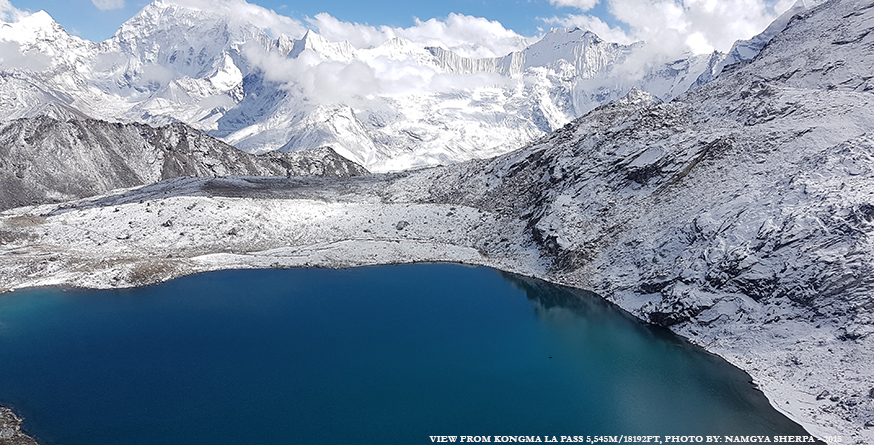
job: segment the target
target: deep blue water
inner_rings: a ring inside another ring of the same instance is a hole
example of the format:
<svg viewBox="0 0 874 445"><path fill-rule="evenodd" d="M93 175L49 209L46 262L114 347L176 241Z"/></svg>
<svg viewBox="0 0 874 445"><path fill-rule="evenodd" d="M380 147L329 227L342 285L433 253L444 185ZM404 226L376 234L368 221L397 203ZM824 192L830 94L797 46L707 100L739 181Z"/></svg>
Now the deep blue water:
<svg viewBox="0 0 874 445"><path fill-rule="evenodd" d="M442 264L424 264L335 270L315 269L224 271L197 275L146 288L106 291L41 288L0 295L0 400L25 417L25 428L46 445L183 443L187 444L430 443L429 435L696 435L805 434L803 430L772 409L743 372L662 330L645 325L590 294L488 269Z"/></svg>

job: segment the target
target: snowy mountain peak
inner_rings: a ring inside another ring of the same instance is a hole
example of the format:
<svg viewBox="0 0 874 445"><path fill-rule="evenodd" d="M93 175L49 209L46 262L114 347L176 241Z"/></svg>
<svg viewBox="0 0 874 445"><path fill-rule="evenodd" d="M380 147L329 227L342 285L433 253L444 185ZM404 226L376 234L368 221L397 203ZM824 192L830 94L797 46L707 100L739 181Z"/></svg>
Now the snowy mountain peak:
<svg viewBox="0 0 874 445"><path fill-rule="evenodd" d="M592 31L577 27L571 28L552 28L540 41L545 43L568 42L582 42L588 44L597 44L605 42L605 41Z"/></svg>
<svg viewBox="0 0 874 445"><path fill-rule="evenodd" d="M133 45L139 43L143 52L156 51L161 47L171 46L178 47L186 43L192 43L206 49L234 45L238 46L251 41L265 46L272 42L263 28L255 24L244 21L218 8L214 10L202 10L178 5L159 0L148 5L121 26L112 39L122 44Z"/></svg>
<svg viewBox="0 0 874 445"><path fill-rule="evenodd" d="M307 30L303 37L299 40L295 40L292 50L288 53L288 57L295 58L308 49L330 60L341 60L345 61L354 59L356 56L354 47L348 41L338 42L331 42L315 32L311 30Z"/></svg>
<svg viewBox="0 0 874 445"><path fill-rule="evenodd" d="M180 24L197 27L207 23L213 23L217 22L226 24L232 22L236 24L256 28L264 28L257 23L251 23L237 16L225 5L217 3L215 8L204 9L191 5L182 5L163 0L157 0L147 5L134 16L122 25L122 29L133 30L138 28L145 29L179 25Z"/></svg>
<svg viewBox="0 0 874 445"><path fill-rule="evenodd" d="M32 45L42 41L49 42L68 37L70 35L46 12L41 10L31 14L18 16L18 20L11 22L3 22L0 28L0 40L13 41L23 45Z"/></svg>
<svg viewBox="0 0 874 445"><path fill-rule="evenodd" d="M395 37L375 47L355 50L356 58L363 61L371 61L379 57L384 57L390 60L406 60L412 57L419 65L433 66L433 57L430 51L422 46L410 40L399 37Z"/></svg>
<svg viewBox="0 0 874 445"><path fill-rule="evenodd" d="M422 46L417 44L410 40L399 37L395 37L376 47L365 51L369 51L389 56L405 53L422 52L426 50Z"/></svg>
<svg viewBox="0 0 874 445"><path fill-rule="evenodd" d="M7 18L15 21L0 23L0 43L3 47L0 56L0 70L13 69L21 69L36 72L41 72L63 65L69 66L76 63L76 60L96 51L95 45L78 37L72 36L45 11L40 11L30 14L22 12L16 10L14 14L10 13Z"/></svg>
<svg viewBox="0 0 874 445"><path fill-rule="evenodd" d="M281 55L286 56L291 52L295 44L295 39L284 34L282 34L272 42L271 47L273 50L278 51Z"/></svg>
<svg viewBox="0 0 874 445"><path fill-rule="evenodd" d="M696 83L700 85L710 81L722 72L723 69L727 66L753 59L772 38L784 30L792 18L798 14L815 6L822 2L819 0L797 0L790 9L787 10L771 23L763 32L747 40L740 40L734 43L730 51L700 77Z"/></svg>
<svg viewBox="0 0 874 445"><path fill-rule="evenodd" d="M410 40L405 38L399 37L393 37L393 38L383 43L381 46L385 48L396 48L400 49L407 48L414 43Z"/></svg>
<svg viewBox="0 0 874 445"><path fill-rule="evenodd" d="M636 45L622 45L614 43L607 43L591 31L584 31L579 28L571 29L553 29L540 40L523 51L525 68L538 66L557 67L557 61L563 60L573 66L577 76L588 79L596 77L601 74L610 66L623 60L631 52L635 49Z"/></svg>
<svg viewBox="0 0 874 445"><path fill-rule="evenodd" d="M142 75L140 68L151 71L145 78L157 78L161 85L179 77L201 78L211 76L227 65L227 54L231 55L240 62L242 58L241 53L245 45L254 44L267 49L274 42L263 29L220 12L196 10L162 1L157 1L150 4L125 23L106 44L109 52L119 53L116 58L133 58L133 68L139 68L132 75ZM244 67L239 65L236 69L244 73L249 71Z"/></svg>

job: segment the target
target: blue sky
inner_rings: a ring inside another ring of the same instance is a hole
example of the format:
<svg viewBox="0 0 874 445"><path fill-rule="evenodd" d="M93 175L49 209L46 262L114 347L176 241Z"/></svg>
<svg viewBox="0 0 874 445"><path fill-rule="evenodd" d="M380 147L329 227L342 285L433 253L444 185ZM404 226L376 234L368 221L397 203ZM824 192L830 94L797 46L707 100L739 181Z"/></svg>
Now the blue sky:
<svg viewBox="0 0 874 445"><path fill-rule="evenodd" d="M425 20L432 18L444 19L452 12L500 21L506 28L511 29L524 36L534 36L540 33L538 28L548 30L551 26L538 19L564 14L573 9L553 5L547 0L454 0L430 1L386 0L374 1L325 0L315 1L263 0L248 0L253 3L275 11L280 14L301 20L325 11L341 21L364 23L376 26L409 27L415 25L414 18ZM150 2L142 0L107 1L105 7L124 5L120 8L100 10L91 0L11 0L12 5L18 9L33 12L44 9L69 32L92 41L102 41L112 36L119 26ZM593 11L609 21L609 14L605 14L606 4L601 4Z"/></svg>
<svg viewBox="0 0 874 445"><path fill-rule="evenodd" d="M456 40L471 30L472 38L481 40L472 45L488 46L487 41L495 30L484 21L470 20L475 16L498 22L502 28L496 35L505 35L504 30L528 38L535 38L553 27L578 27L591 30L606 40L621 43L645 40L665 53L727 51L735 40L749 38L761 31L778 15L790 7L796 0L445 0L441 1L373 0L329 0L311 1L269 0L247 0L253 4L291 18L305 27L322 30L321 26L329 22L368 24L372 27L386 27L416 31L423 21L434 19L445 26L446 36ZM111 37L121 24L150 2L146 0L0 0L0 10L4 3L17 9L31 12L45 10L70 33L94 41L101 41ZM245 6L246 0L166 0L199 5L232 4L237 11L241 4ZM464 15L466 22L450 26L452 13ZM344 26L344 30L357 33L374 31ZM343 39L342 33L333 32L332 38ZM328 21L325 16L319 13L331 14Z"/></svg>

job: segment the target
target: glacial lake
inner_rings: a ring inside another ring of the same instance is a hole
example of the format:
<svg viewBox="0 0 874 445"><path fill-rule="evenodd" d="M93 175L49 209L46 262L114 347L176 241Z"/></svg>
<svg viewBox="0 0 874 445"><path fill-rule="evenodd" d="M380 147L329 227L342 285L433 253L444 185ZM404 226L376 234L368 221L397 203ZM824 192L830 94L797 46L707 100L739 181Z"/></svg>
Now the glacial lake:
<svg viewBox="0 0 874 445"><path fill-rule="evenodd" d="M0 294L0 402L25 417L24 428L44 445L111 444L425 444L435 435L661 435L807 435L802 428L774 410L742 371L661 329L643 324L592 294L490 269L446 264L420 264L332 270L316 269L221 271L190 276L152 287L107 291L43 288Z"/></svg>

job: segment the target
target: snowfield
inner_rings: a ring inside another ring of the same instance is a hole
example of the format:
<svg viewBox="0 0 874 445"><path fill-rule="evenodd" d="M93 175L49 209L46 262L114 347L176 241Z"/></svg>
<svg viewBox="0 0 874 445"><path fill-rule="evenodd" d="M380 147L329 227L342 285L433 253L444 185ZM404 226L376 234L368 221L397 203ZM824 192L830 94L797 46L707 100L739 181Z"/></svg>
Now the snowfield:
<svg viewBox="0 0 874 445"><path fill-rule="evenodd" d="M0 214L0 290L58 284L104 288L144 285L191 273L226 268L319 266L332 267L423 261L446 261L484 265L594 291L642 319L665 326L747 371L776 407L820 438L839 435L843 443L874 444L874 97L874 32L874 4L867 0L833 0L796 15L752 61L728 66L718 78L667 103L636 89L621 100L600 107L528 146L495 158L402 173L345 178L272 177L179 178L72 202L15 208Z"/></svg>
<svg viewBox="0 0 874 445"><path fill-rule="evenodd" d="M366 177L359 181L290 178L235 177L210 179L175 179L118 194L64 205L14 209L4 214L4 260L13 260L16 269L0 278L0 289L60 284L71 284L99 288L148 284L195 272L228 268L317 266L336 267L409 262L446 261L488 265L506 270L520 272L534 268L544 269L536 250L523 248L518 241L524 239L525 223L471 207L446 204L390 203L379 194L385 180L381 177ZM38 244L31 238L35 231L42 232ZM503 233L501 240L491 241L495 233ZM524 269L517 262L526 258Z"/></svg>

